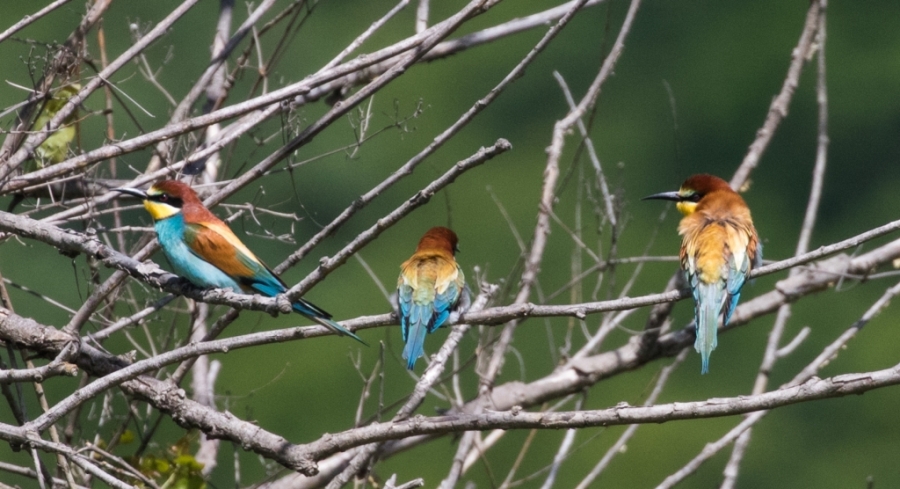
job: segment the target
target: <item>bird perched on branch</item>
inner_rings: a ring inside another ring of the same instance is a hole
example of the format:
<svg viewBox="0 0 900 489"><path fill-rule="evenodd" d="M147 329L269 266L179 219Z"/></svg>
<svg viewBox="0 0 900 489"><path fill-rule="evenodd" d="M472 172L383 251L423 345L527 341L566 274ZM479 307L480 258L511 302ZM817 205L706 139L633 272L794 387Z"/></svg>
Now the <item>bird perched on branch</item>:
<svg viewBox="0 0 900 489"><path fill-rule="evenodd" d="M194 190L183 182L168 180L154 184L148 191L132 188L117 188L113 190L140 198L153 220L159 242L174 271L196 286L206 288L229 288L235 291L251 294L258 293L268 297L273 297L287 291L286 284L245 246L226 224L205 207ZM328 312L301 298L292 304L293 310L320 324L329 328L340 334L349 336L365 344L360 338L334 321Z"/></svg>
<svg viewBox="0 0 900 489"><path fill-rule="evenodd" d="M752 221L750 211L742 197L732 189L726 181L711 175L702 174L692 176L686 180L678 191L655 194L644 198L677 201L676 207L684 216L679 225L678 232L683 238L680 254L681 265L695 301L695 326L696 334L695 349L701 354L703 375L708 372L710 354L717 346L718 315L724 310L723 326L727 324L739 300L741 289L751 269L760 265L762 261L762 248Z"/></svg>
<svg viewBox="0 0 900 489"><path fill-rule="evenodd" d="M426 333L432 333L444 324L448 319L452 322L468 309L471 303L469 290L465 282L464 273L455 260L455 254L458 250L458 237L453 231L445 227L434 227L427 231L419 242L414 254L401 265L397 293L392 296L392 302L400 321L402 337L405 344L403 358L407 360L407 369L412 370L417 359L423 355L424 343Z"/></svg>

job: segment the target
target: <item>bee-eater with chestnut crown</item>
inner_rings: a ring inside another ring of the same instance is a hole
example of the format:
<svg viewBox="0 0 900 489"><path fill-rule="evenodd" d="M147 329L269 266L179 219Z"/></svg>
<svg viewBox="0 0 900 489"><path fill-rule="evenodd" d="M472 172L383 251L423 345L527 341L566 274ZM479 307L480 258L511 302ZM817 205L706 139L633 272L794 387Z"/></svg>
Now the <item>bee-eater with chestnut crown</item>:
<svg viewBox="0 0 900 489"><path fill-rule="evenodd" d="M762 248L752 221L750 210L740 195L732 189L726 181L711 175L702 174L692 176L686 180L678 191L655 194L645 198L677 201L676 207L684 216L679 225L678 232L683 238L680 254L681 265L695 301L695 349L701 354L703 375L708 372L710 355L717 345L718 316L724 310L723 326L727 324L739 300L741 289L751 269L760 265L762 261Z"/></svg>
<svg viewBox="0 0 900 489"><path fill-rule="evenodd" d="M400 320L402 338L405 343L403 358L407 360L407 369L412 370L417 359L423 355L425 336L441 327L449 318L452 323L470 307L470 293L465 281L463 272L455 260L455 254L458 250L458 237L453 231L445 227L434 227L426 232L419 242L415 253L401 265L397 292L391 299Z"/></svg>
<svg viewBox="0 0 900 489"><path fill-rule="evenodd" d="M287 288L283 281L277 276L245 246L226 224L205 207L194 190L183 182L168 180L154 184L148 191L132 188L118 188L113 190L140 198L153 220L159 242L174 271L198 287L209 288L229 288L236 292L257 293L270 297L286 292ZM329 313L307 301L299 299L292 304L293 310L324 326L362 342L360 338L334 321Z"/></svg>

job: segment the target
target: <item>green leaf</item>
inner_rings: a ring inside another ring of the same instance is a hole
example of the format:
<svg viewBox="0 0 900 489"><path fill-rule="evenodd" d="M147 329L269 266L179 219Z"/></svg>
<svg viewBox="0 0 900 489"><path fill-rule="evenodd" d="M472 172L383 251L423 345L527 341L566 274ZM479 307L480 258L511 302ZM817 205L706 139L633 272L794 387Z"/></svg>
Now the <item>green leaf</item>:
<svg viewBox="0 0 900 489"><path fill-rule="evenodd" d="M39 168L58 163L67 158L69 145L74 139L76 134L76 127L74 123L77 117L77 110L66 117L62 126L45 140L35 151L35 160ZM40 131L81 88L80 84L70 84L64 86L57 91L52 98L46 101L32 127L32 131Z"/></svg>

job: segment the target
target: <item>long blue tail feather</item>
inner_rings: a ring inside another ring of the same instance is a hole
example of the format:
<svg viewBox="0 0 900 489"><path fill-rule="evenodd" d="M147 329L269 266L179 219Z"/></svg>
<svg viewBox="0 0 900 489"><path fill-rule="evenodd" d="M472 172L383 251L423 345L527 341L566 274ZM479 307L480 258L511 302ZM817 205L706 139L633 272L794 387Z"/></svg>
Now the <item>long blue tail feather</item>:
<svg viewBox="0 0 900 489"><path fill-rule="evenodd" d="M418 304L414 303L411 305L405 338L406 343L403 353L403 358L407 360L407 369L413 370L415 363L424 353L424 345L425 337L433 320L433 309L431 304Z"/></svg>
<svg viewBox="0 0 900 489"><path fill-rule="evenodd" d="M294 311L334 331L340 335L348 336L365 345L368 346L363 340L331 319L331 315L326 311L311 303L305 300L301 299L291 305ZM247 279L246 281L250 288L261 294L269 297L273 297L286 291L286 286L272 272L265 269L267 273L253 279L254 280Z"/></svg>
<svg viewBox="0 0 900 489"><path fill-rule="evenodd" d="M328 328L333 330L340 335L348 336L367 346L370 346L356 335L343 327L329 317L325 317L320 313L303 302L297 302L292 305L293 310L310 319Z"/></svg>
<svg viewBox="0 0 900 489"><path fill-rule="evenodd" d="M699 281L695 294L696 301L695 310L696 331L695 350L701 354L702 365L700 374L706 374L709 370L709 357L717 345L717 336L718 320L726 294L724 287L719 283L707 284Z"/></svg>

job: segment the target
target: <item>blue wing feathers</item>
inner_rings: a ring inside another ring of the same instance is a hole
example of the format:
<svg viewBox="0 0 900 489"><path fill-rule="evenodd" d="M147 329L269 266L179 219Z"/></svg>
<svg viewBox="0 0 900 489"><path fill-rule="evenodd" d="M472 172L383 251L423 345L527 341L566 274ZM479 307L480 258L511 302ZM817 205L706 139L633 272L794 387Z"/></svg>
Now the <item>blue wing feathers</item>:
<svg viewBox="0 0 900 489"><path fill-rule="evenodd" d="M286 287L278 282L274 282L266 280L260 280L257 278L248 278L241 281L258 293L268 297L274 297L277 295L286 291Z"/></svg>
<svg viewBox="0 0 900 489"><path fill-rule="evenodd" d="M442 326L446 321L450 314L450 309L445 310L435 314L433 322L429 325L428 333L432 333Z"/></svg>
<svg viewBox="0 0 900 489"><path fill-rule="evenodd" d="M732 314L739 301L741 290L745 282L751 266L750 257L745 255L741 264L733 263L739 267L729 266L725 287L728 295L724 310L724 324L728 324Z"/></svg>
<svg viewBox="0 0 900 489"><path fill-rule="evenodd" d="M723 324L726 325L729 323L731 316L739 301L740 297L740 293L739 291L733 295L729 295L729 299L725 302L724 316L724 320Z"/></svg>

